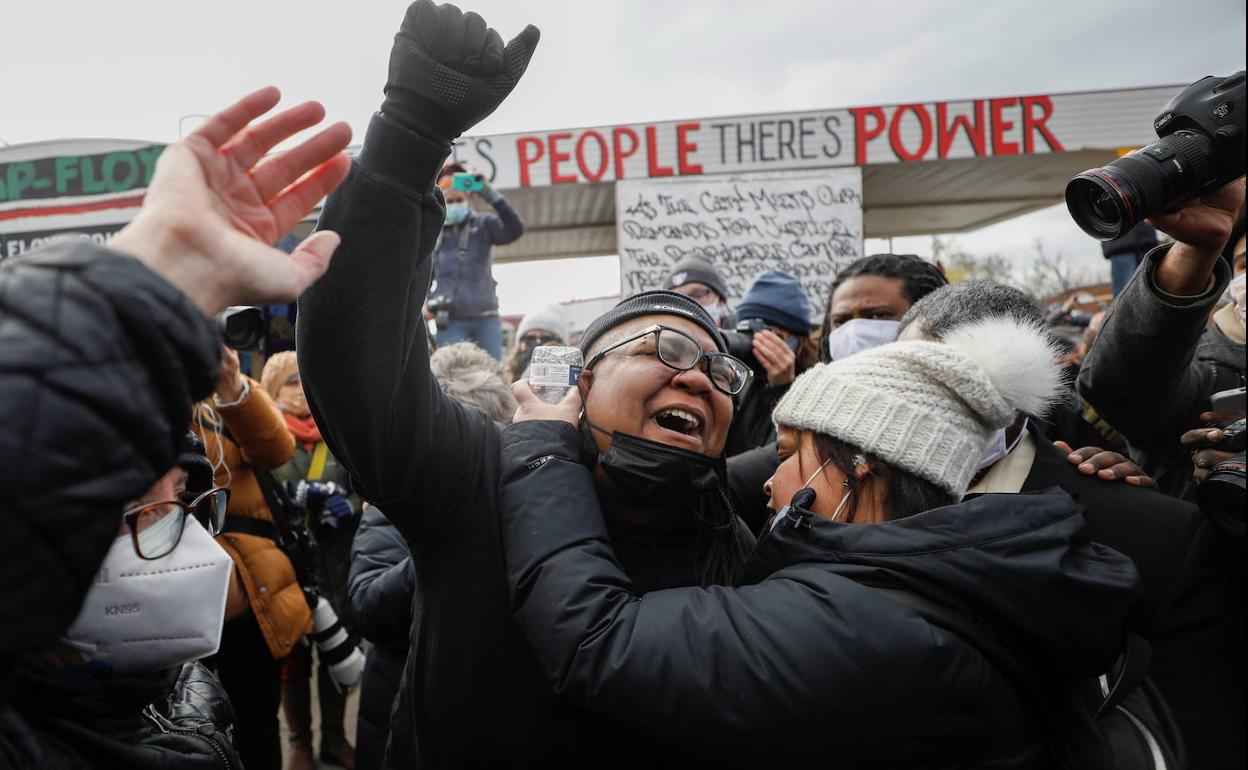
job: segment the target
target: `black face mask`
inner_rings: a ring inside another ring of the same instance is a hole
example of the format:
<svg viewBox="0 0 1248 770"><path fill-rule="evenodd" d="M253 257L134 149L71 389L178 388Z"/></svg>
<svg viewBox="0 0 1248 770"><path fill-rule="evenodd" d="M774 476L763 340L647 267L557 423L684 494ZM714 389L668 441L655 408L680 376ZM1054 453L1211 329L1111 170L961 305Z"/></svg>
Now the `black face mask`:
<svg viewBox="0 0 1248 770"><path fill-rule="evenodd" d="M713 458L697 452L675 447L617 431L612 434L612 442L606 453L599 456L599 462L609 478L624 492L643 502L650 504L668 504L687 501L713 491L723 485L726 479L726 461L722 458ZM607 432L589 422L590 427L605 434Z"/></svg>

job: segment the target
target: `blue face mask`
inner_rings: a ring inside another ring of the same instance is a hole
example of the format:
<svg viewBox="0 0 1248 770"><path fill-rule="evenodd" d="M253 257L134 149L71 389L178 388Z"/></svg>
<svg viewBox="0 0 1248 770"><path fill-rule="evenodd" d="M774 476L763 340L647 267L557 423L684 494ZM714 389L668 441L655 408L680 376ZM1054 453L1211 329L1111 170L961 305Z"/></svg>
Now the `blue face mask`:
<svg viewBox="0 0 1248 770"><path fill-rule="evenodd" d="M445 222L450 225L458 225L467 219L470 210L467 203L459 202L446 204L446 209Z"/></svg>

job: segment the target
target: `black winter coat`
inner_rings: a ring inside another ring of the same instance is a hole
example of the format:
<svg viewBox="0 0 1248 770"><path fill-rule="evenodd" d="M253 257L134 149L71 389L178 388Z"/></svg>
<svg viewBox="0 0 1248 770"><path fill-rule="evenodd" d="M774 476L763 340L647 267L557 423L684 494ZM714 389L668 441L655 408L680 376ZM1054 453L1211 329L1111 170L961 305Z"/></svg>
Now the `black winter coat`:
<svg viewBox="0 0 1248 770"><path fill-rule="evenodd" d="M219 339L211 325L184 295L132 257L85 243L72 243L30 253L0 262L0 565L0 732L0 757L7 758L38 748L24 739L6 703L15 660L57 638L75 618L98 567L115 538L123 504L139 497L173 464L190 420L191 404L212 391L220 358Z"/></svg>
<svg viewBox="0 0 1248 770"><path fill-rule="evenodd" d="M34 751L17 759L0 747L0 766L34 770L238 770L244 767L233 745L235 717L222 683L200 662L192 662L147 676L103 677L67 678L65 669L59 672L37 665L23 665L16 673L13 700L18 709L4 717L9 749L27 741Z"/></svg>
<svg viewBox="0 0 1248 770"><path fill-rule="evenodd" d="M1245 767L1245 647L1244 616L1236 607L1236 575L1230 570L1231 550L1243 544L1234 542L1194 505L1150 489L1103 481L1076 472L1063 453L1032 428L1037 454L1022 491L1035 491L1059 485L1084 507L1091 539L1129 556L1139 569L1143 591L1133 629L1145 636L1153 649L1149 674L1171 708L1183 734L1190 767L1205 770L1229 770Z"/></svg>
<svg viewBox="0 0 1248 770"><path fill-rule="evenodd" d="M390 727L391 710L400 682L408 650L408 632L411 626L411 607L414 593L415 571L407 546L399 532L377 507L369 506L363 513L354 538L348 587L349 599L356 631L371 643L363 673L357 722L356 757L358 770L374 770L381 767Z"/></svg>
<svg viewBox="0 0 1248 770"><path fill-rule="evenodd" d="M430 373L422 303L430 283L430 254L444 218L442 200L432 183L449 148L436 146L381 115L374 116L348 179L327 199L318 226L338 232L343 240L326 275L300 298L297 331L299 366L311 409L335 457L350 470L360 496L381 508L408 542L416 575L409 653L392 726L386 766L396 768L519 765L631 764L630 744L617 745L604 760L601 746L619 742L618 725L585 714L554 695L511 617L499 522L501 431L485 412L445 396ZM675 526L660 536L619 526L619 537L629 541L623 568L649 589L697 583L700 537L696 527Z"/></svg>
<svg viewBox="0 0 1248 770"><path fill-rule="evenodd" d="M221 352L215 331L194 305L171 285L130 256L81 242L29 253L0 262L0 565L0 677L16 655L55 639L75 618L96 570L116 536L122 504L137 498L173 464L189 424L191 403L212 391Z"/></svg>
<svg viewBox="0 0 1248 770"><path fill-rule="evenodd" d="M806 512L789 516L759 542L740 587L681 588L638 595L615 559L593 491L592 474L580 461L577 431L563 422L525 422L504 430L504 542L517 619L554 689L588 710L622 721L636 743L650 742L655 758L684 753L687 761L753 767L827 761L849 768L1037 768L1044 765L1035 723L1012 686L976 649L874 589L884 584L933 597L951 597L1004 623L1039 652L1040 665L1061 675L1086 676L1109 665L1117 654L1138 578L1129 558L1089 541L1081 509L1060 489L1033 495L989 495L882 525L847 525L823 521Z"/></svg>
<svg viewBox="0 0 1248 770"><path fill-rule="evenodd" d="M1142 590L1131 628L1146 637L1153 648L1150 676L1169 703L1184 734L1191 767L1225 770L1244 767L1245 674L1243 613L1239 611L1237 573L1232 571L1234 549L1243 545L1233 542L1194 505L1156 491L1119 482L1111 483L1080 474L1030 420L1029 430L1037 452L1021 492L1038 492L1057 485L1083 507L1091 539L1129 556L1138 568ZM760 486L776 469L776 449L774 444L730 459L729 477L740 497L755 494L753 506L742 510L760 512L767 499ZM756 518L751 525L762 526L762 518Z"/></svg>

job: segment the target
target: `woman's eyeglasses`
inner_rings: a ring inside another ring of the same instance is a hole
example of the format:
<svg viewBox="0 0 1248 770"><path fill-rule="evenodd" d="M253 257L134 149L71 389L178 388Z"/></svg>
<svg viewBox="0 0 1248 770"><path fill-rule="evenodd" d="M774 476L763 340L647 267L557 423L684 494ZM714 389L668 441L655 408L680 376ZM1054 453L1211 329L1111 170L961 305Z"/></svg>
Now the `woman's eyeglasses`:
<svg viewBox="0 0 1248 770"><path fill-rule="evenodd" d="M585 368L590 369L603 358L608 352L649 335L655 335L655 354L662 363L678 371L688 371L701 364L702 371L706 374L715 388L728 395L737 395L743 390L753 374L746 364L733 356L719 352L709 353L703 350L697 341L683 332L669 327L655 325L635 335L615 343L601 351L590 359Z"/></svg>
<svg viewBox="0 0 1248 770"><path fill-rule="evenodd" d="M168 555L178 544L185 528L186 517L193 515L211 536L219 535L224 524L229 497L228 489L217 487L203 493L187 502L175 501L165 501L139 504L123 512L123 522L129 531L136 554L142 559L155 560Z"/></svg>

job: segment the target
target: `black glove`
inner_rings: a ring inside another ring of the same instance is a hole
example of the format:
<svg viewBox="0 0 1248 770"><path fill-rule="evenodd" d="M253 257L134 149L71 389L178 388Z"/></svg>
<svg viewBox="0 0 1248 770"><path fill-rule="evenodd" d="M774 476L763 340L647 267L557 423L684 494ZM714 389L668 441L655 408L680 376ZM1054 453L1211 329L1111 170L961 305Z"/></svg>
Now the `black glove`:
<svg viewBox="0 0 1248 770"><path fill-rule="evenodd" d="M446 147L463 132L491 114L514 88L527 67L540 36L538 29L530 24L504 47L500 36L475 12L464 14L454 5L437 6L430 0L418 0L409 6L391 52L388 80L381 112L406 128Z"/></svg>

